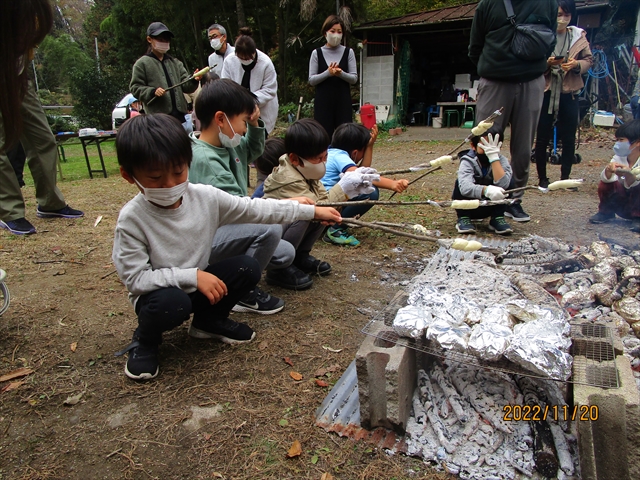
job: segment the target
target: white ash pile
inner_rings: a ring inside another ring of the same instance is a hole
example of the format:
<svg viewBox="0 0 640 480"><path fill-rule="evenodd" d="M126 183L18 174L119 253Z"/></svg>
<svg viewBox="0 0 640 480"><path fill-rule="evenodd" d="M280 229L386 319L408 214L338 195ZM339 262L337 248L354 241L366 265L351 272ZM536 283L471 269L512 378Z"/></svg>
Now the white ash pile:
<svg viewBox="0 0 640 480"><path fill-rule="evenodd" d="M407 453L418 456L463 479L511 479L524 476L529 477L540 474L548 477L575 478L579 469L575 431L570 430L576 426L563 421L552 421L553 415L548 415L548 422L539 422L534 432L529 421L504 421L513 417L510 407L526 405L530 401L564 406L563 396L554 382L519 376L517 382L507 375L498 372L482 370L453 362L447 369L434 363L427 374L423 369L419 371L418 385L413 400L413 413L407 424L406 433Z"/></svg>

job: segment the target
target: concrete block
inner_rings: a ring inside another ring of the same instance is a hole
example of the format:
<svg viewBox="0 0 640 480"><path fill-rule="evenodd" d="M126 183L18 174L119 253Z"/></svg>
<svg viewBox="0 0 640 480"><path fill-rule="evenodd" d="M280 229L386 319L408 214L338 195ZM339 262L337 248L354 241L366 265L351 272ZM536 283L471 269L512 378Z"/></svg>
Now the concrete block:
<svg viewBox="0 0 640 480"><path fill-rule="evenodd" d="M578 421L578 442L582 476L584 480L635 479L640 478L640 453L637 448L640 443L640 399L629 361L625 356L617 356L614 362L602 362L607 364L614 363L619 378L620 388L605 389L578 384L574 384L574 405L594 405L598 407L598 419L594 421ZM584 357L574 357L575 362L585 362ZM587 372L594 365L586 365Z"/></svg>
<svg viewBox="0 0 640 480"><path fill-rule="evenodd" d="M366 336L356 355L356 366L360 406L360 418L362 427L368 429L383 427L404 434L412 403L412 397L417 384L416 361L415 350L382 340L378 337ZM379 335L383 332L391 332L385 335L389 338L397 338L394 331L381 322L370 330L372 334Z"/></svg>

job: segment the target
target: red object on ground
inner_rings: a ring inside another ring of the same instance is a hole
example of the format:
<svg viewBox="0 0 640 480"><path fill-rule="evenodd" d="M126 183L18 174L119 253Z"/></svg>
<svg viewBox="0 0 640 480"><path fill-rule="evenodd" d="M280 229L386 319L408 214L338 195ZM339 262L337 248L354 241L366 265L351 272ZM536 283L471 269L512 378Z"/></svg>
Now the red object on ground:
<svg viewBox="0 0 640 480"><path fill-rule="evenodd" d="M376 121L375 106L367 103L361 106L360 110L361 122L367 129L371 129L375 124L376 126Z"/></svg>

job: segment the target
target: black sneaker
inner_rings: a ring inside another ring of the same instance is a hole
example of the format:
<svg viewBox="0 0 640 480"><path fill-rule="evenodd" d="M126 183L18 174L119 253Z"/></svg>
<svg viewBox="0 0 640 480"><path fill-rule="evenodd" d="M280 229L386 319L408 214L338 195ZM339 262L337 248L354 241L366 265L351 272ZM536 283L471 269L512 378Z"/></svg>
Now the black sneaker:
<svg viewBox="0 0 640 480"><path fill-rule="evenodd" d="M526 222L530 221L530 217L523 209L519 202L507 206L505 212L505 216L511 218L517 222Z"/></svg>
<svg viewBox="0 0 640 480"><path fill-rule="evenodd" d="M539 180L539 188L547 189L550 183L548 178L544 178Z"/></svg>
<svg viewBox="0 0 640 480"><path fill-rule="evenodd" d="M36 233L36 229L29 221L24 218L20 218L15 220L0 221L0 228L7 230L11 233L17 235L27 235Z"/></svg>
<svg viewBox="0 0 640 480"><path fill-rule="evenodd" d="M294 264L297 268L306 273L311 274L316 274L321 276L325 276L331 273L331 266L329 263L317 259L311 255L307 254L295 259Z"/></svg>
<svg viewBox="0 0 640 480"><path fill-rule="evenodd" d="M52 211L44 211L38 205L36 213L39 218L80 218L84 216L84 212L72 208L67 205L63 208L58 210Z"/></svg>
<svg viewBox="0 0 640 480"><path fill-rule="evenodd" d="M227 344L247 343L254 339L256 334L249 326L243 323L236 322L228 318L227 319L209 322L204 325L194 325L193 320L190 326L188 333L191 337L202 339L215 339Z"/></svg>
<svg viewBox="0 0 640 480"><path fill-rule="evenodd" d="M459 217L456 224L456 228L459 233L475 233L476 229L469 217Z"/></svg>
<svg viewBox="0 0 640 480"><path fill-rule="evenodd" d="M309 275L293 265L290 266L283 269L272 270L268 270L266 274L266 284L273 285L292 290L303 290L311 287L313 283L313 279Z"/></svg>
<svg viewBox="0 0 640 480"><path fill-rule="evenodd" d="M283 300L267 293L257 287L252 290L231 309L236 312L248 312L266 315L277 313L283 309L285 304Z"/></svg>
<svg viewBox="0 0 640 480"><path fill-rule="evenodd" d="M590 216L589 222L593 224L600 224L609 222L614 220L615 218L615 214L603 213L604 212L599 212L591 217Z"/></svg>
<svg viewBox="0 0 640 480"><path fill-rule="evenodd" d="M512 233L513 231L509 224L505 221L504 217L500 216L500 217L491 218L489 225L489 229L500 235L504 235Z"/></svg>
<svg viewBox="0 0 640 480"><path fill-rule="evenodd" d="M116 353L115 356L121 356L128 352L128 359L124 371L126 376L134 380L147 380L155 378L159 373L158 350L158 346L143 344L134 336L133 342L124 349Z"/></svg>

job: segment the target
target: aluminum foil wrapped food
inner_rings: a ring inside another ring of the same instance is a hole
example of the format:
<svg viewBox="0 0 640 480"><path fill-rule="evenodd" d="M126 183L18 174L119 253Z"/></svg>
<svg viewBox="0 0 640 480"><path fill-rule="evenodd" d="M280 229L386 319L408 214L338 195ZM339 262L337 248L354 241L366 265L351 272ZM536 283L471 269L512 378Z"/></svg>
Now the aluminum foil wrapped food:
<svg viewBox="0 0 640 480"><path fill-rule="evenodd" d="M465 324L457 325L453 325L444 319L436 318L429 326L427 330L427 339L433 341L446 350L451 350L456 352L465 353L467 349L468 340L471 332L471 328Z"/></svg>
<svg viewBox="0 0 640 480"><path fill-rule="evenodd" d="M614 311L627 321L631 325L636 322L640 321L640 302L634 298L630 297L626 297L613 303L613 307Z"/></svg>
<svg viewBox="0 0 640 480"><path fill-rule="evenodd" d="M618 281L616 268L617 260L613 257L609 257L604 260L600 262L592 268L596 283L603 283L609 285L613 287Z"/></svg>
<svg viewBox="0 0 640 480"><path fill-rule="evenodd" d="M524 323L537 320L541 320L557 326L560 332L564 335L569 335L570 327L566 313L562 310L558 308L546 307L542 307L531 302L525 299L512 300L506 303L506 307L510 314L519 321Z"/></svg>
<svg viewBox="0 0 640 480"><path fill-rule="evenodd" d="M479 305L472 301L466 302L467 314L465 319L465 323L471 326L478 324L482 320L483 308Z"/></svg>
<svg viewBox="0 0 640 480"><path fill-rule="evenodd" d="M427 327L433 320L431 313L423 308L411 305L399 309L393 322L393 330L399 335L405 337L410 337L416 339L424 338Z"/></svg>
<svg viewBox="0 0 640 480"><path fill-rule="evenodd" d="M535 373L559 380L566 381L571 375L572 357L567 353L572 341L567 336L563 335L560 326L552 324L544 320L535 320L530 322L516 325L514 329L514 333L510 338L510 344L503 355L513 362Z"/></svg>
<svg viewBox="0 0 640 480"><path fill-rule="evenodd" d="M609 246L606 242L600 241L598 242L594 242L590 245L589 250L592 254L596 256L598 260L601 260L608 257L612 256L611 250Z"/></svg>
<svg viewBox="0 0 640 480"><path fill-rule="evenodd" d="M510 328L498 323L482 323L473 327L468 343L468 348L469 352L484 360L494 361L499 359L508 347L513 332Z"/></svg>
<svg viewBox="0 0 640 480"><path fill-rule="evenodd" d="M596 294L590 288L586 289L580 288L581 289L570 291L563 295L561 302L563 306L573 308L580 309L591 306L595 303L596 299Z"/></svg>
<svg viewBox="0 0 640 480"><path fill-rule="evenodd" d="M506 306L499 304L488 307L484 310L481 317L481 324L497 324L509 328L510 331L514 327L514 322Z"/></svg>

